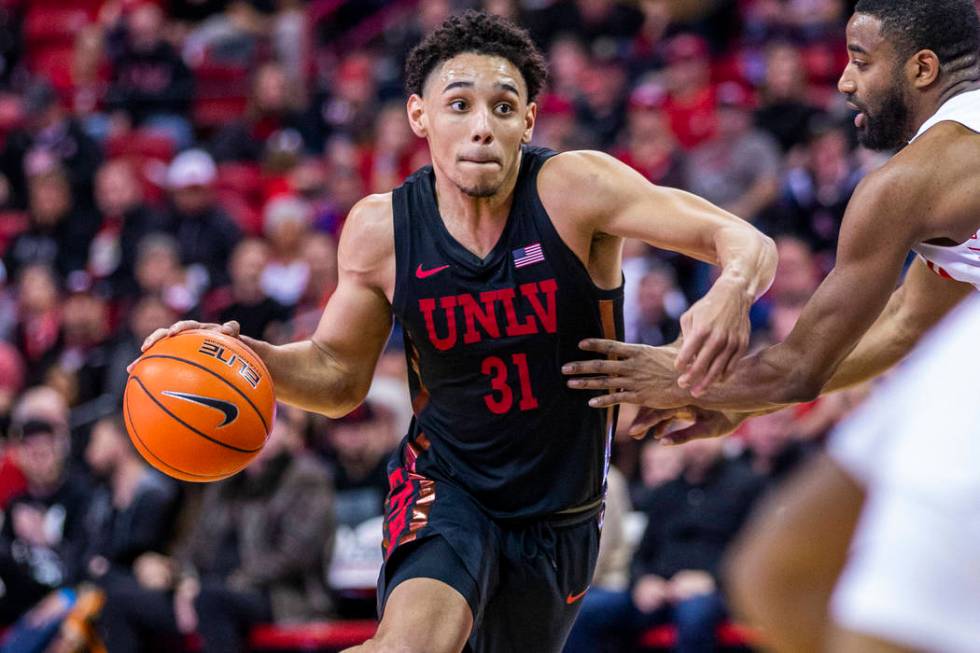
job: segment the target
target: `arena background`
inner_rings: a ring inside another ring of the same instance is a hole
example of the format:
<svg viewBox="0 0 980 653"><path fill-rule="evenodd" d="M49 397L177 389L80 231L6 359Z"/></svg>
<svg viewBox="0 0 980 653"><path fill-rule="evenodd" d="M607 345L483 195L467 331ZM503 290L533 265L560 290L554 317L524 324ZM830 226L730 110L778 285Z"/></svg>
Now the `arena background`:
<svg viewBox="0 0 980 653"><path fill-rule="evenodd" d="M457 2L438 0L159 0L0 0L0 476L0 622L8 626L54 589L70 611L51 626L64 650L95 650L100 590L119 578L167 591L191 562L215 582L285 597L251 634L253 650L337 650L372 633L386 459L407 426L410 410L400 338L393 336L365 406L340 421L280 410L281 454L260 473L212 487L178 485L144 470L115 423L129 364L150 331L180 319L239 320L246 334L282 342L309 336L336 282L336 240L350 206L365 194L389 191L428 157L405 121L401 66L410 47L453 12L475 7L507 15L528 29L548 56L552 78L542 98L534 142L560 150L594 148L610 152L657 183L691 190L751 221L778 240L780 262L775 284L752 310L754 346L778 341L788 333L812 291L833 264L837 232L848 199L860 178L885 160L856 146L852 118L835 86L847 58L842 35L854 3L841 0L496 0ZM617 436L604 546L593 592L605 592L609 611L643 575L704 572L700 595L716 597L717 561L755 501L819 446L828 429L863 398L860 388L750 422L728 441L670 449ZM711 283L709 268L632 241L627 247L626 334L633 343L665 344L679 335L678 317ZM678 627L707 635L708 647L743 648L758 640L721 611L682 616L676 611L607 642L609 651L668 649L677 641ZM309 500L277 508L286 467L302 458L320 474ZM201 503L220 514L261 514L267 541L199 516ZM155 634L149 650L202 650L200 636ZM712 485L712 471L734 469L733 486ZM268 555L263 567L244 549Z"/></svg>

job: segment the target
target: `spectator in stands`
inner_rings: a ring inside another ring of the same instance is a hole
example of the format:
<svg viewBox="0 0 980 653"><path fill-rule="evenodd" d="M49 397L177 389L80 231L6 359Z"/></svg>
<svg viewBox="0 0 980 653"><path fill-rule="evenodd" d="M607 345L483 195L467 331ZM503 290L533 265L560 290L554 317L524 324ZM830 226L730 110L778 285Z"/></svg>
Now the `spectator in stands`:
<svg viewBox="0 0 980 653"><path fill-rule="evenodd" d="M583 74L588 68L590 61L589 53L585 45L578 39L568 34L564 34L556 38L550 47L548 57L550 65L549 89L550 93L567 100L574 98L580 92Z"/></svg>
<svg viewBox="0 0 980 653"><path fill-rule="evenodd" d="M780 155L778 146L774 139L766 133L753 128L751 111L752 101L747 91L739 83L727 82L718 86L716 92L717 114L717 135L692 150L687 160L686 188L706 199L749 221L753 221L776 199L779 187Z"/></svg>
<svg viewBox="0 0 980 653"><path fill-rule="evenodd" d="M70 288L62 305L61 328L62 345L57 362L58 368L66 377L70 390L68 399L74 410L86 411L85 405L104 394L109 358L108 342L111 334L107 301L86 286ZM91 419L95 414L85 415Z"/></svg>
<svg viewBox="0 0 980 653"><path fill-rule="evenodd" d="M98 142L104 141L109 132L109 120L105 112L105 102L108 91L110 70L105 50L104 35L101 26L94 24L86 26L79 31L75 38L70 71L71 79L71 89L70 108L72 113L92 138Z"/></svg>
<svg viewBox="0 0 980 653"><path fill-rule="evenodd" d="M637 287L637 304L638 312L635 322L627 332L627 341L658 346L673 342L680 334L679 316L686 310L687 304L676 284L676 272L668 265L654 261L649 264Z"/></svg>
<svg viewBox="0 0 980 653"><path fill-rule="evenodd" d="M711 84L711 62L707 43L701 37L691 34L681 34L672 38L665 46L667 65L665 79L669 95L665 107L673 131L682 147L689 150L704 142L714 134L716 123L714 90Z"/></svg>
<svg viewBox="0 0 980 653"><path fill-rule="evenodd" d="M671 129L667 115L664 110L667 99L666 91L657 85L648 83L636 87L630 95L624 143L614 155L638 171L654 184L675 187L684 187L684 156Z"/></svg>
<svg viewBox="0 0 980 653"><path fill-rule="evenodd" d="M105 643L113 653L141 650L142 636L199 631L205 653L244 651L248 626L265 621L296 622L324 614L329 606L322 580L323 553L332 536L332 499L328 471L303 449L304 412L280 406L271 436L256 460L239 475L206 487L201 514L176 560L149 554L136 562L138 587L110 588L102 622Z"/></svg>
<svg viewBox="0 0 980 653"><path fill-rule="evenodd" d="M293 306L298 302L308 284L310 269L302 254L303 243L310 234L312 217L310 207L303 199L293 196L282 196L269 202L264 211L264 234L270 245L270 258L262 274L262 289L271 297L286 306Z"/></svg>
<svg viewBox="0 0 980 653"><path fill-rule="evenodd" d="M141 343L155 330L173 323L181 316L161 299L153 295L147 295L140 298L128 313L126 324L110 345L110 350L105 392L109 397L113 405L120 405L128 378L127 366L139 356Z"/></svg>
<svg viewBox="0 0 980 653"><path fill-rule="evenodd" d="M370 148L365 150L360 166L366 189L370 193L381 193L388 192L398 185L412 172L413 157L419 145L419 141L411 131L405 117L405 108L403 102L394 102L382 107L376 119L374 138Z"/></svg>
<svg viewBox="0 0 980 653"><path fill-rule="evenodd" d="M327 459L331 460L335 491L335 504L338 524L353 527L369 519L382 515L385 498L388 492L387 461L396 443L397 438L392 414L379 402L373 400L369 399L347 416L331 421L326 430Z"/></svg>
<svg viewBox="0 0 980 653"><path fill-rule="evenodd" d="M205 289L205 282L201 275L196 275L192 269L184 268L180 261L177 241L171 235L160 233L147 235L140 241L137 252L135 266L136 279L140 293L157 296L172 310L179 315L184 315L194 312Z"/></svg>
<svg viewBox="0 0 980 653"><path fill-rule="evenodd" d="M171 197L169 213L166 217L166 229L177 238L182 263L190 268L190 274L203 280L204 286L219 287L228 283L227 269L232 249L241 237L241 230L219 205L214 195L214 184L217 172L213 159L204 151L197 149L183 151L171 163L167 173L167 183Z"/></svg>
<svg viewBox="0 0 980 653"><path fill-rule="evenodd" d="M138 557L148 551L161 551L168 544L177 506L178 488L174 481L149 468L130 442L121 414L113 414L96 421L85 454L85 460L92 472L107 483L96 489L84 518L85 545L79 560L75 580L90 579L107 588L119 583L129 584L135 581L133 565Z"/></svg>
<svg viewBox="0 0 980 653"><path fill-rule="evenodd" d="M809 122L820 112L808 98L808 78L800 50L791 43L780 41L767 46L765 54L765 75L761 93L761 104L755 112L755 120L757 127L768 132L776 138L784 153L805 142Z"/></svg>
<svg viewBox="0 0 980 653"><path fill-rule="evenodd" d="M51 172L56 169L64 169L74 202L81 209L91 207L93 176L102 158L101 149L85 132L78 122L70 116L62 105L54 88L46 80L32 83L23 94L25 126L7 136L0 154L0 172L9 184L10 204L17 208L26 208L30 203L28 181L30 177Z"/></svg>
<svg viewBox="0 0 980 653"><path fill-rule="evenodd" d="M614 144L625 123L625 71L621 62L611 59L605 60L593 60L581 76L581 90L575 101L577 122L580 128L588 132L600 148L609 148Z"/></svg>
<svg viewBox="0 0 980 653"><path fill-rule="evenodd" d="M842 128L823 119L811 124L811 135L804 163L791 167L785 174L779 200L766 215L766 231L773 232L791 233L807 241L816 252L831 258L836 247L837 237L846 206L862 174L850 149L847 135Z"/></svg>
<svg viewBox="0 0 980 653"><path fill-rule="evenodd" d="M242 334L272 342L281 341L283 330L290 317L290 309L269 296L262 287L262 275L269 261L269 245L262 239L253 238L241 241L236 247L232 255L230 265L231 284L220 292L220 297L210 301L211 314L207 321L222 323L232 320L239 322Z"/></svg>
<svg viewBox="0 0 980 653"><path fill-rule="evenodd" d="M795 424L799 411L799 407L790 407L780 411L749 420L741 428L739 433L746 446L742 459L754 473L765 481L767 487L772 488L786 478L802 462L816 450L813 442L809 442L799 439L796 434Z"/></svg>
<svg viewBox="0 0 980 653"><path fill-rule="evenodd" d="M0 514L4 511L10 498L22 492L26 487L26 481L14 458L11 448L7 446L7 439L12 423L12 416L15 402L24 382L24 365L18 350L8 343L0 340Z"/></svg>
<svg viewBox="0 0 980 653"><path fill-rule="evenodd" d="M112 59L112 79L107 99L107 108L114 113L114 118L123 131L134 125L165 134L173 140L178 149L190 146L193 141L193 129L187 120L194 89L193 76L175 49L163 38L165 19L162 8L154 2L141 2L131 9L124 22L125 39L122 46Z"/></svg>
<svg viewBox="0 0 980 653"><path fill-rule="evenodd" d="M135 278L135 263L138 244L146 235L163 229L164 224L160 215L146 204L143 195L143 188L131 162L120 158L106 162L99 170L95 182L96 205L101 215L101 223L91 243L88 254L87 271L99 290L116 299L131 298L138 289Z"/></svg>
<svg viewBox="0 0 980 653"><path fill-rule="evenodd" d="M570 34L597 49L614 49L619 42L627 42L635 36L643 21L643 15L637 8L625 3L602 0L559 0L546 8L529 14L527 18L538 41L548 45L559 35Z"/></svg>
<svg viewBox="0 0 980 653"><path fill-rule="evenodd" d="M14 238L7 249L4 264L8 274L14 279L24 265L35 263L53 266L63 280L75 271L84 271L88 247L94 232L94 219L92 214L74 204L69 181L64 172L54 170L29 177L30 214L28 227Z"/></svg>
<svg viewBox="0 0 980 653"><path fill-rule="evenodd" d="M56 364L62 344L61 327L60 292L57 279L53 271L44 264L31 264L22 269L18 282L18 321L15 334L15 344L23 354L27 369L27 381L29 385L41 383L52 366Z"/></svg>
<svg viewBox="0 0 980 653"><path fill-rule="evenodd" d="M635 509L640 510L646 513L651 504L653 493L664 484L677 478L683 470L683 458L681 454L681 449L664 445L658 441L651 438L644 441L640 455L639 477L630 489L631 502Z"/></svg>
<svg viewBox="0 0 980 653"><path fill-rule="evenodd" d="M76 558L83 539L82 519L90 499L90 489L87 481L68 471L69 441L64 427L39 419L28 419L17 424L14 433L16 462L28 482L26 490L11 499L0 534L0 573L6 586L7 593L0 597L0 623L8 624L25 612L52 590L60 587L69 577L71 561Z"/></svg>
<svg viewBox="0 0 980 653"><path fill-rule="evenodd" d="M268 63L259 67L254 74L250 99L244 115L239 119L223 127L217 134L211 144L210 149L217 162L233 161L257 163L261 160L267 140L285 130L290 130L300 137L307 152L314 153L318 150L314 128L309 122L303 107L296 103L301 96L297 90L293 89L283 67L276 63Z"/></svg>
<svg viewBox="0 0 980 653"><path fill-rule="evenodd" d="M579 149L595 149L594 136L586 130L582 129L576 120L574 105L563 96L555 94L547 94L539 102L539 111L532 142L536 145L547 147L560 152Z"/></svg>
<svg viewBox="0 0 980 653"><path fill-rule="evenodd" d="M377 110L377 86L375 77L374 62L371 56L364 52L356 52L347 55L340 63L335 73L331 87L331 94L317 103L325 132L329 134L344 134L359 143L369 140Z"/></svg>
<svg viewBox="0 0 980 653"><path fill-rule="evenodd" d="M678 478L662 485L654 491L646 511L649 519L642 541L633 558L631 591L622 592L597 591L588 595L565 649L566 653L602 651L602 644L623 636L629 638L656 624L671 622L677 624L678 636L675 650L681 652L716 651L715 629L726 613L718 580L718 568L724 551L747 516L762 487L761 481L742 465L723 457L724 439L691 441L682 448L683 472Z"/></svg>
<svg viewBox="0 0 980 653"><path fill-rule="evenodd" d="M299 301L294 308L293 315L290 325L287 342L308 337L313 333L318 323L327 300L336 288L338 271L335 240L329 235L321 232L314 232L303 244L302 255L308 266L310 271L307 285Z"/></svg>

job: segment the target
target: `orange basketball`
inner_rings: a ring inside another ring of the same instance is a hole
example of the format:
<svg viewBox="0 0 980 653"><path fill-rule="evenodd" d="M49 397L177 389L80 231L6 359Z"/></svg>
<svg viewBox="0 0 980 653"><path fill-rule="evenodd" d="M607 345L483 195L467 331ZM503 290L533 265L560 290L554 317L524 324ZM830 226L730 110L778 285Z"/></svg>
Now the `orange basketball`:
<svg viewBox="0 0 980 653"><path fill-rule="evenodd" d="M241 341L217 332L197 329L185 331L157 342L136 361L127 382L123 409L126 426L133 444L149 463L166 474L185 481L208 482L223 479L243 469L263 447L272 426L275 402L270 374L261 359Z"/></svg>

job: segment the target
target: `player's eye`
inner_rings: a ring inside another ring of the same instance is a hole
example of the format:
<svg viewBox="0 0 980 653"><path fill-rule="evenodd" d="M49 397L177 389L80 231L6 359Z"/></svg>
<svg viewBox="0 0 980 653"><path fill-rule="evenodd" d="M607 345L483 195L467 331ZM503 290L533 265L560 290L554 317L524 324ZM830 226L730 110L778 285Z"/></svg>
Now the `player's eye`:
<svg viewBox="0 0 980 653"><path fill-rule="evenodd" d="M502 115L507 115L513 113L514 109L513 106L508 103L499 103L495 108L497 112Z"/></svg>
<svg viewBox="0 0 980 653"><path fill-rule="evenodd" d="M867 62L862 61L858 60L854 60L853 62L852 60L853 65L859 70L865 70L868 66Z"/></svg>
<svg viewBox="0 0 980 653"><path fill-rule="evenodd" d="M450 108L456 111L464 111L467 106L466 102L463 100L454 100L449 104Z"/></svg>

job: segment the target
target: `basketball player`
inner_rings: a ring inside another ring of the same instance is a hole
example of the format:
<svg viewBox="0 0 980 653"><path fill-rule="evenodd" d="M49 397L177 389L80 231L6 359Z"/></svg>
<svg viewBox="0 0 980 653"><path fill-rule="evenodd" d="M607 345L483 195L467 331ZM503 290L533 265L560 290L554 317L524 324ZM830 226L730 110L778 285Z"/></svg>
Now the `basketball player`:
<svg viewBox="0 0 980 653"><path fill-rule="evenodd" d="M705 409L755 410L814 399L819 392L836 390L875 376L899 361L926 331L980 284L980 97L980 23L973 0L860 0L846 28L849 63L839 81L839 89L859 112L855 120L860 143L875 150L905 148L860 183L846 211L841 230L836 265L811 298L791 334L779 344L738 361L723 382L711 384L723 368L718 360L710 367L681 355L675 367L675 349L588 340L582 349L613 355L617 360L583 362L566 365L565 373L603 376L569 380L570 387L616 391L590 400L598 408L628 401L655 409L690 406L679 411L646 410L630 429L636 436L655 426L655 437L677 426L676 417L695 418L697 424L669 433L670 442L722 434L731 431L743 417ZM918 254L902 285L892 293L910 249Z"/></svg>
<svg viewBox="0 0 980 653"><path fill-rule="evenodd" d="M415 418L390 467L384 538L385 564L379 579L380 625L376 636L357 651L526 651L559 652L590 582L595 561L614 412L591 411L582 396L565 388L560 370L584 337L618 337L621 325L621 251L624 238L634 238L722 265L721 278L684 320L692 344L685 354L726 365L745 344L748 305L768 287L776 265L772 242L743 221L690 194L654 186L613 158L594 152L555 153L529 146L537 113L534 99L545 77L543 60L526 33L500 18L473 12L450 18L415 49L407 60L408 116L414 133L427 139L433 162L392 193L367 197L350 212L339 245L339 283L311 340L278 346L244 337L270 368L279 400L337 417L362 402L395 315L403 327ZM199 324L184 321L148 337L147 344ZM238 336L236 323L208 326Z"/></svg>
<svg viewBox="0 0 980 653"><path fill-rule="evenodd" d="M816 460L774 498L747 531L728 564L731 588L737 607L765 630L767 646L786 652L831 651L838 653L919 651L976 652L980 638L980 436L975 370L963 357L975 349L980 327L980 301L977 297L959 309L917 349L906 366L831 436L829 455Z"/></svg>

